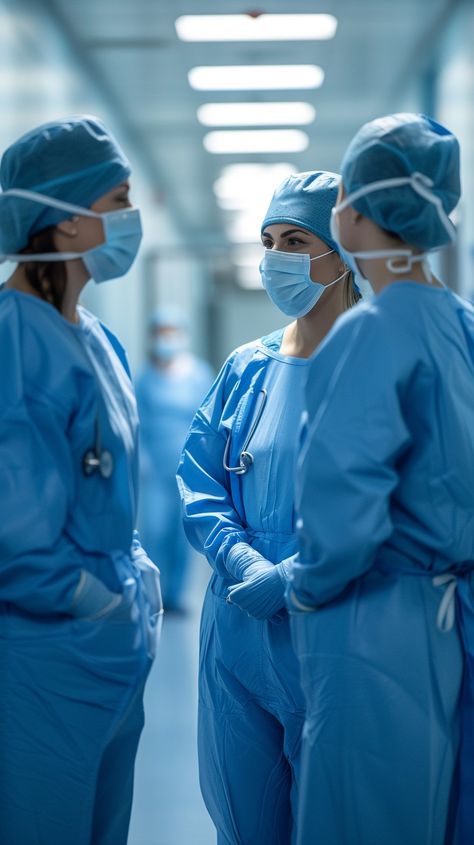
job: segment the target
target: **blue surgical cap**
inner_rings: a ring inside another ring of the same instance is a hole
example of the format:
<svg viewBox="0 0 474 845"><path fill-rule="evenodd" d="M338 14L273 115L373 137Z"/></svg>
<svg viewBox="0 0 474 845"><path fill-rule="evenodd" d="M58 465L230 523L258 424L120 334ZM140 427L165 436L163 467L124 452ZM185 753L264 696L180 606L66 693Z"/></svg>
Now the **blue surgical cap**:
<svg viewBox="0 0 474 845"><path fill-rule="evenodd" d="M98 119L90 116L82 115L43 125L24 135L6 150L0 164L0 184L4 192L14 188L24 189L88 208L100 197L128 179L131 171L129 163L117 142ZM0 194L0 252L4 254L15 253L25 248L32 235L67 218L69 213L22 198Z"/></svg>
<svg viewBox="0 0 474 845"><path fill-rule="evenodd" d="M183 310L177 306L171 305L158 307L151 317L149 323L150 329L156 329L172 327L180 329L185 331L189 330L189 321Z"/></svg>
<svg viewBox="0 0 474 845"><path fill-rule="evenodd" d="M323 171L310 171L291 175L276 189L267 211L261 229L262 233L267 226L282 223L291 223L301 228L308 230L317 236L331 249L338 251L338 247L331 237L330 230L331 211L336 202L340 178L337 174Z"/></svg>
<svg viewBox="0 0 474 845"><path fill-rule="evenodd" d="M344 156L341 168L344 188L348 196L355 191L376 181L420 173L432 180L433 185L429 190L440 200L447 215L453 210L460 198L460 154L458 141L450 131L430 118L420 114L398 113L374 120L364 125L354 137ZM434 249L450 242L449 234L443 225L434 205L407 185L375 191L355 200L352 207L385 230L396 235L405 243L424 250Z"/></svg>

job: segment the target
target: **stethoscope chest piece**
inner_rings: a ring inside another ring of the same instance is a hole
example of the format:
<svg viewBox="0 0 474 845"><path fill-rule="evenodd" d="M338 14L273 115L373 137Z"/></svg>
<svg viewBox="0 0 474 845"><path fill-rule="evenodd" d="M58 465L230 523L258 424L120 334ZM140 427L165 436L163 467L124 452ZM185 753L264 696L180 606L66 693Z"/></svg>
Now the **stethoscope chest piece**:
<svg viewBox="0 0 474 845"><path fill-rule="evenodd" d="M238 471L237 474L244 474L248 471L254 462L254 458L252 454L247 451L243 451L240 455L240 468L239 466L240 473Z"/></svg>

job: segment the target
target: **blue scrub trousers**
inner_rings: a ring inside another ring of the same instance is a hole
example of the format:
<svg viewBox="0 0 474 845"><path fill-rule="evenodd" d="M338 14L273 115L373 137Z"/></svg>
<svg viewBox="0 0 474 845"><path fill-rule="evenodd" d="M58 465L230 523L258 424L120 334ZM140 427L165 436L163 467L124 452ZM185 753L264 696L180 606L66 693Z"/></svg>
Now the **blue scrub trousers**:
<svg viewBox="0 0 474 845"><path fill-rule="evenodd" d="M147 650L140 645L144 620L135 623L122 621L32 617L3 606L0 618L0 838L2 845L126 845L132 800L134 760L143 723L143 688L151 663Z"/></svg>
<svg viewBox="0 0 474 845"><path fill-rule="evenodd" d="M294 822L298 800L300 738L304 720L304 704L299 682L299 666L291 644L288 615L284 611L278 623L250 618L237 607L226 602L227 582L214 574L205 599L201 628L200 685L198 731L201 788L207 808L216 827L218 845L289 845L295 841Z"/></svg>
<svg viewBox="0 0 474 845"><path fill-rule="evenodd" d="M426 575L380 573L374 569L352 583L340 597L310 613L292 615L292 633L302 669L302 681L307 703L307 715L302 742L302 781L298 820L298 845L447 845L452 842L448 832L454 794L452 787L459 746L459 707L463 665L463 655L457 626L444 634L435 625L441 595Z"/></svg>

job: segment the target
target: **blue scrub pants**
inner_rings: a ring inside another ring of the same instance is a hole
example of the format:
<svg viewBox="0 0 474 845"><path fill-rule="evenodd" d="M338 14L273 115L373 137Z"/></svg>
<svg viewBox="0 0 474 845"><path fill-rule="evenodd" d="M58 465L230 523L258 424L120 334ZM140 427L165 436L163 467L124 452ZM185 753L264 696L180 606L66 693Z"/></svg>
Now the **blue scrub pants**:
<svg viewBox="0 0 474 845"><path fill-rule="evenodd" d="M31 617L3 608L0 617L0 836L2 845L126 845L132 800L134 760L143 723L142 693L151 662L143 642L142 619L136 623L112 620L92 621L81 619Z"/></svg>
<svg viewBox="0 0 474 845"><path fill-rule="evenodd" d="M294 818L298 801L300 737L304 721L303 696L300 688L298 663L291 645L288 616L278 623L251 618L225 600L228 582L214 575L205 598L201 628L200 685L198 731L200 782L205 803L217 830L217 845L289 845L295 841Z"/></svg>
<svg viewBox="0 0 474 845"><path fill-rule="evenodd" d="M292 616L292 630L302 669L302 682L307 702L307 714L302 743L302 779L298 818L298 845L447 845L453 841L448 833L453 799L453 781L459 746L459 706L464 660L457 626L445 634L438 629L436 620L442 593L433 586L431 577L425 575L385 574L374 570L353 583L339 598L313 612Z"/></svg>

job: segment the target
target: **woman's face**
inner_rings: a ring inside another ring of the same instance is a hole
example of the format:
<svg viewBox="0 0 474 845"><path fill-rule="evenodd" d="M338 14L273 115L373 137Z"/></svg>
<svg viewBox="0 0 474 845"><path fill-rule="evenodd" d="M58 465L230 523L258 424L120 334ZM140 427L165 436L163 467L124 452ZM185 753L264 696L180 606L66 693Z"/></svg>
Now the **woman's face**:
<svg viewBox="0 0 474 845"><path fill-rule="evenodd" d="M104 233L102 221L98 218L76 216L71 219L60 223L56 228L55 239L56 249L61 252L85 252L96 247L104 242ZM100 214L127 209L132 207L129 196L130 186L128 182L124 182L102 196L91 205L91 210Z"/></svg>
<svg viewBox="0 0 474 845"><path fill-rule="evenodd" d="M312 232L289 223L267 225L261 235L262 244L265 248L279 251L309 254L311 258L328 253L331 248ZM341 260L337 253L332 252L319 260L311 262L310 269L311 280L327 285L341 274Z"/></svg>

